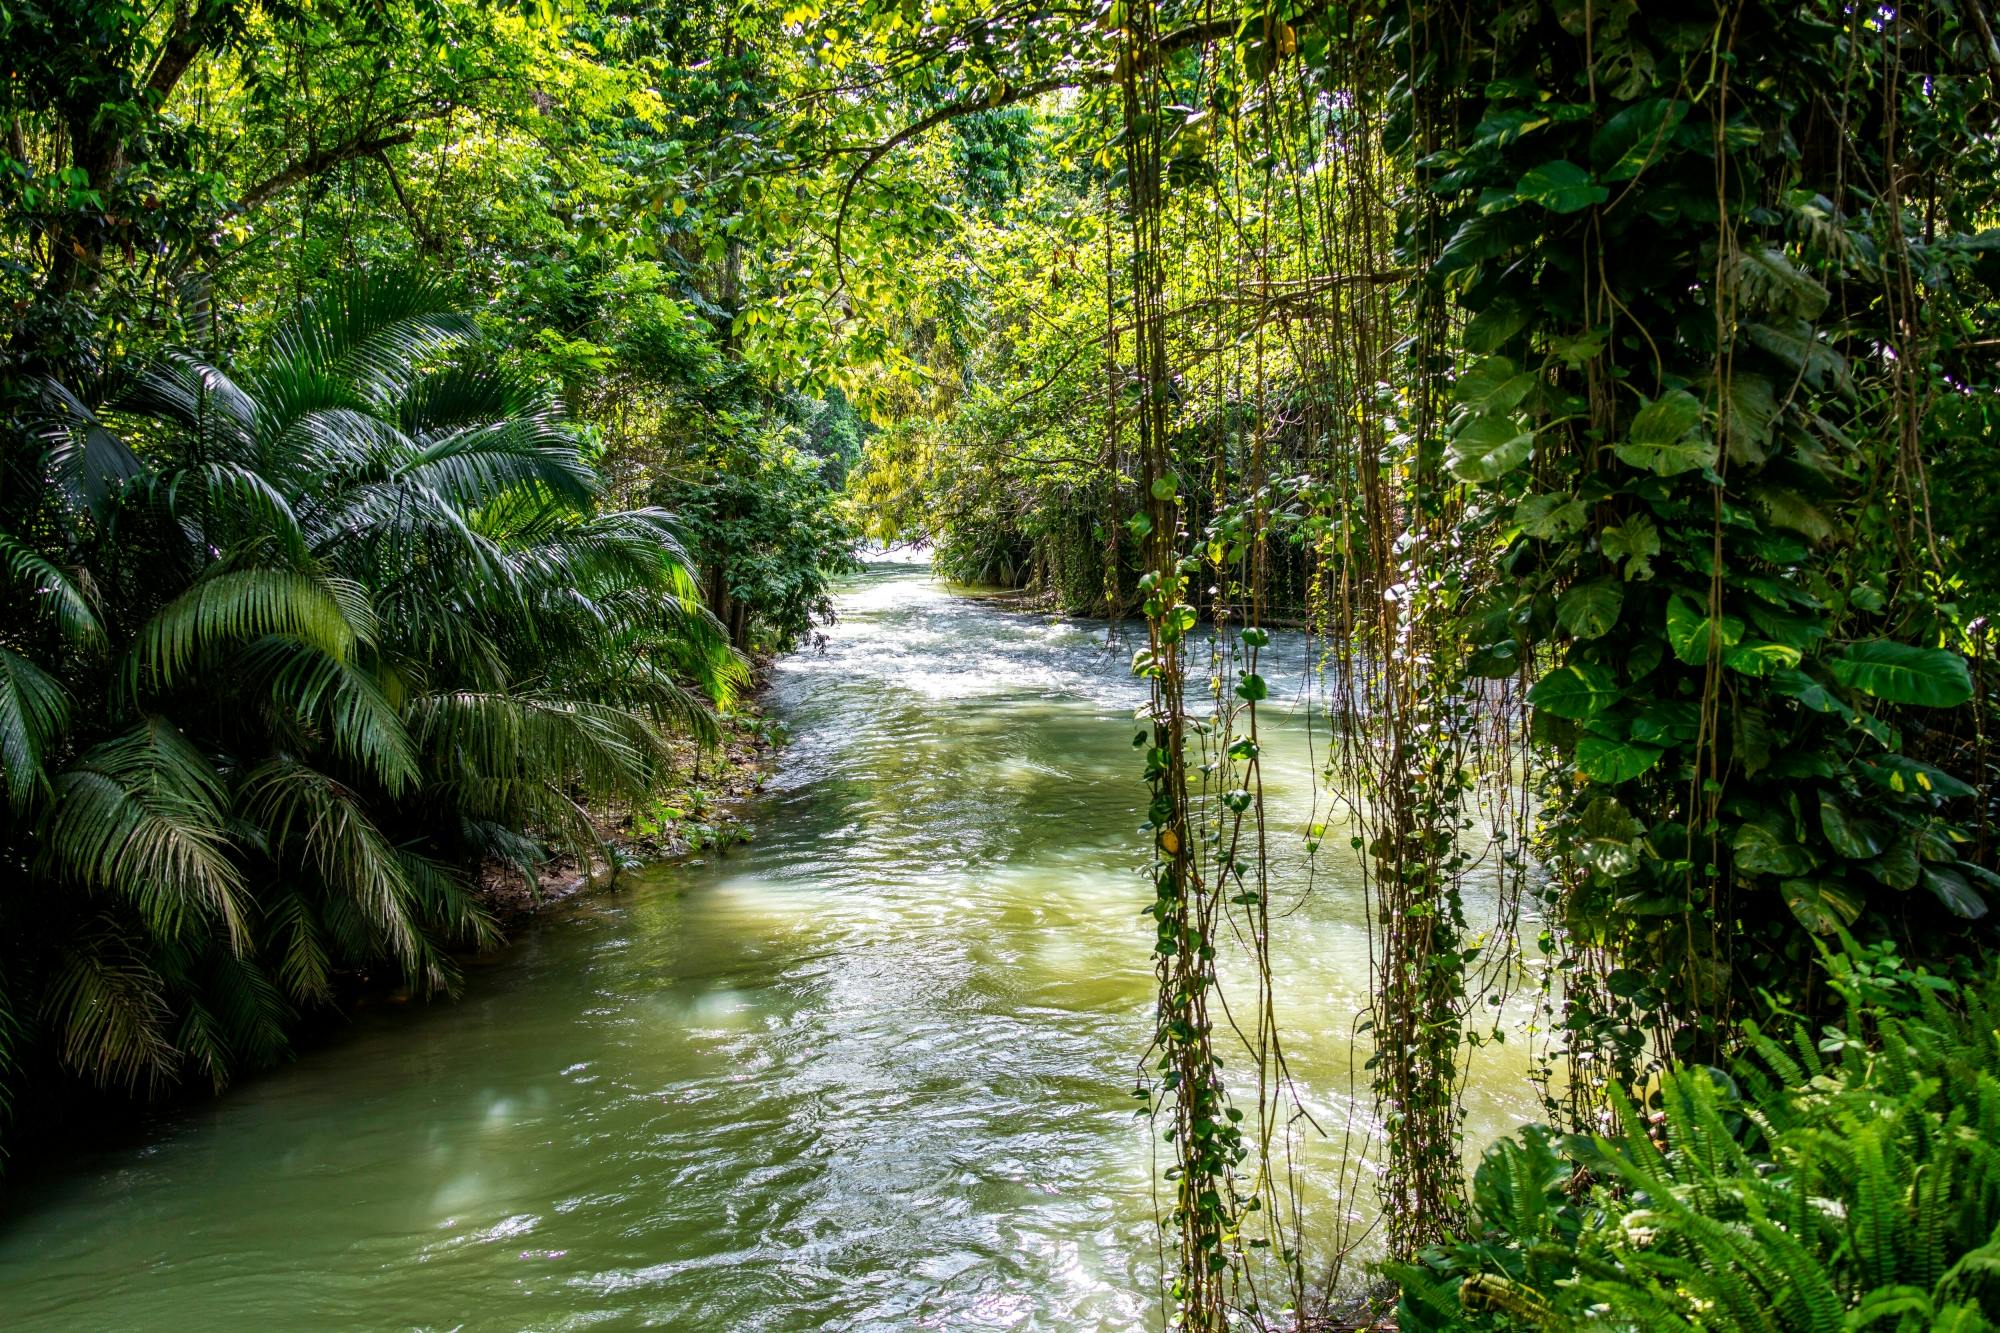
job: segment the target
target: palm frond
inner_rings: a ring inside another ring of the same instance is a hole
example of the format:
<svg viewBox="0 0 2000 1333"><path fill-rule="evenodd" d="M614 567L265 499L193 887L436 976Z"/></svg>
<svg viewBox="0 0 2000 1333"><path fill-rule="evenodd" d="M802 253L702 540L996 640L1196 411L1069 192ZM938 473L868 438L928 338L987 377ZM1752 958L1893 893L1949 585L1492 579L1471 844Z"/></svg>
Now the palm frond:
<svg viewBox="0 0 2000 1333"><path fill-rule="evenodd" d="M470 317L456 311L438 283L414 273L364 272L351 277L311 302L273 334L267 346L267 359L255 378L255 388L266 393L275 374L308 367L335 374L353 385L363 399L376 404L392 402L406 390L426 362L476 337L476 326Z"/></svg>
<svg viewBox="0 0 2000 1333"><path fill-rule="evenodd" d="M323 582L284 570L246 569L215 574L201 581L159 611L138 632L120 673L129 691L173 687L216 647L267 634L286 635L300 640L337 659L345 659L359 637L340 602Z"/></svg>
<svg viewBox="0 0 2000 1333"><path fill-rule="evenodd" d="M372 778L390 798L400 797L418 778L416 749L399 713L382 692L376 681L353 661L331 657L309 644L272 636L253 643L237 661L246 679L265 691L275 705L324 724L335 754Z"/></svg>
<svg viewBox="0 0 2000 1333"><path fill-rule="evenodd" d="M11 805L17 812L25 809L35 796L49 790L45 765L52 746L68 728L70 699L59 681L31 661L0 647L0 773Z"/></svg>
<svg viewBox="0 0 2000 1333"><path fill-rule="evenodd" d="M56 625L65 643L88 652L101 648L107 639L96 609L76 577L10 535L0 531L0 568L11 583L27 590L30 618L46 617Z"/></svg>
<svg viewBox="0 0 2000 1333"><path fill-rule="evenodd" d="M305 538L289 502L259 472L232 462L211 462L191 468L149 475L136 484L135 490L158 505L198 547L208 550L270 547L295 566L305 560Z"/></svg>
<svg viewBox="0 0 2000 1333"><path fill-rule="evenodd" d="M515 491L530 491L568 509L590 504L599 486L595 474L579 460L558 416L549 410L499 419L423 436L416 451L396 465L395 478L408 484L433 489L463 509L476 511Z"/></svg>
<svg viewBox="0 0 2000 1333"><path fill-rule="evenodd" d="M649 794L668 760L662 739L646 719L616 708L569 699L547 700L521 696L460 691L422 696L411 701L408 710L410 729L436 772L451 778L505 780L518 776L574 785L595 793L637 797Z"/></svg>
<svg viewBox="0 0 2000 1333"><path fill-rule="evenodd" d="M232 949L247 947L243 874L233 858L225 816L223 783L207 759L165 719L147 718L122 735L93 747L55 775L53 796L43 820L40 840L44 863L57 877L130 901L151 934L172 939L209 917L221 922Z"/></svg>
<svg viewBox="0 0 2000 1333"><path fill-rule="evenodd" d="M265 897L262 935L267 956L274 958L277 979L285 994L298 1004L325 1003L332 999L332 964L323 941L324 926L295 885L282 882Z"/></svg>
<svg viewBox="0 0 2000 1333"><path fill-rule="evenodd" d="M43 1020L56 1035L63 1064L100 1085L156 1091L174 1079L180 1057L170 1034L172 1015L159 977L125 935L110 921L100 921L71 941L59 955L43 1000Z"/></svg>
<svg viewBox="0 0 2000 1333"><path fill-rule="evenodd" d="M112 405L119 411L148 417L177 426L197 443L201 461L227 461L239 467L255 465L259 408L256 401L219 368L195 356L171 353L141 369Z"/></svg>
<svg viewBox="0 0 2000 1333"><path fill-rule="evenodd" d="M114 435L92 408L64 385L51 380L43 382L41 395L44 417L38 430L45 444L44 466L52 482L77 510L101 516L110 499L127 483L145 473L145 465L125 442Z"/></svg>
<svg viewBox="0 0 2000 1333"><path fill-rule="evenodd" d="M267 762L244 777L239 797L240 809L268 830L273 853L283 868L307 868L330 893L346 898L372 927L381 942L413 980L422 972L429 951L413 908L413 892L396 848L374 823L352 791L326 775L293 761L280 759Z"/></svg>

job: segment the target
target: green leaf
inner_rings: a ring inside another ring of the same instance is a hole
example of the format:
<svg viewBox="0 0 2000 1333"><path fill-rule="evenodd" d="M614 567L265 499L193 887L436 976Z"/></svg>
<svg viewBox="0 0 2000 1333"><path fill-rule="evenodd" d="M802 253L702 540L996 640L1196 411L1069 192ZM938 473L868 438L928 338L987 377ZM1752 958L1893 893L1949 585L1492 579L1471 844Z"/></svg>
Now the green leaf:
<svg viewBox="0 0 2000 1333"><path fill-rule="evenodd" d="M1835 533L1835 524L1819 507L1793 488L1767 484L1758 484L1751 487L1750 496L1771 526L1799 534L1815 544L1829 540Z"/></svg>
<svg viewBox="0 0 2000 1333"><path fill-rule="evenodd" d="M1769 875L1784 878L1805 875L1817 867L1817 858L1793 838L1782 812L1767 811L1740 826L1731 841L1736 870L1745 875Z"/></svg>
<svg viewBox="0 0 2000 1333"><path fill-rule="evenodd" d="M1895 842L1876 859L1868 864L1867 868L1874 877L1886 885L1904 891L1914 889L1920 881L1921 864L1914 840L1905 835Z"/></svg>
<svg viewBox="0 0 2000 1333"><path fill-rule="evenodd" d="M1728 376L1726 392L1721 396L1722 417L1721 428L1730 460L1752 466L1764 462L1774 434L1774 425L1779 409L1772 383L1766 376L1745 372L1734 372Z"/></svg>
<svg viewBox="0 0 2000 1333"><path fill-rule="evenodd" d="M1762 322L1747 324L1745 333L1752 344L1780 361L1815 390L1830 385L1845 396L1852 396L1853 386L1845 357L1821 339L1813 326L1806 320L1785 321L1781 327Z"/></svg>
<svg viewBox="0 0 2000 1333"><path fill-rule="evenodd" d="M1515 188L1515 194L1523 200L1539 203L1552 212L1560 214L1573 213L1606 201L1609 197L1609 190L1592 182L1589 172L1566 160L1558 159L1532 169L1521 177Z"/></svg>
<svg viewBox="0 0 2000 1333"><path fill-rule="evenodd" d="M1638 836L1641 830L1639 825L1614 797L1599 796L1587 805L1577 823L1577 855L1587 867L1608 879L1618 879L1634 873L1640 865Z"/></svg>
<svg viewBox="0 0 2000 1333"><path fill-rule="evenodd" d="M1529 689L1527 697L1530 704L1557 717L1580 721L1595 717L1620 699L1622 691L1610 670L1596 663L1574 663L1555 668Z"/></svg>
<svg viewBox="0 0 2000 1333"><path fill-rule="evenodd" d="M1648 516L1640 514L1627 519L1623 524L1605 528L1599 535L1600 548L1605 556L1615 561L1625 561L1624 576L1627 581L1648 579L1652 576L1651 559L1662 552L1662 544L1657 528Z"/></svg>
<svg viewBox="0 0 2000 1333"><path fill-rule="evenodd" d="M1850 886L1835 880L1819 878L1795 878L1781 881L1780 891L1797 920L1809 930L1818 934L1832 934L1853 924L1858 918L1865 904L1863 898Z"/></svg>
<svg viewBox="0 0 2000 1333"><path fill-rule="evenodd" d="M1633 104L1609 119L1594 137L1591 146L1591 158L1602 180L1613 182L1632 179L1664 153L1674 131L1686 114L1687 103L1677 100L1650 98Z"/></svg>
<svg viewBox="0 0 2000 1333"><path fill-rule="evenodd" d="M1826 310L1830 295L1824 285L1797 268L1785 255L1768 245L1752 244L1741 249L1738 272L1738 293L1744 313L1773 315L1807 321L1815 320Z"/></svg>
<svg viewBox="0 0 2000 1333"><path fill-rule="evenodd" d="M1851 719L1855 716L1854 712L1832 694L1825 686L1802 671L1792 670L1779 670L1771 674L1772 687L1780 693L1796 699L1802 706L1819 713L1840 716Z"/></svg>
<svg viewBox="0 0 2000 1333"><path fill-rule="evenodd" d="M1581 502L1569 495L1540 494L1526 497L1515 507L1515 521L1525 535L1540 540L1557 540L1582 530L1587 521L1587 513Z"/></svg>
<svg viewBox="0 0 2000 1333"><path fill-rule="evenodd" d="M1613 579L1600 579L1570 587L1559 600L1556 613L1559 622L1575 638L1581 640L1595 639L1610 631L1617 622L1624 598L1623 586Z"/></svg>
<svg viewBox="0 0 2000 1333"><path fill-rule="evenodd" d="M1976 788L1943 770L1900 755L1884 755L1873 761L1861 765L1861 772L1873 781L1897 794L1922 793L1940 799L1958 799L1978 795Z"/></svg>
<svg viewBox="0 0 2000 1333"><path fill-rule="evenodd" d="M1881 638L1849 645L1841 654L1830 659L1828 665L1836 679L1842 684L1885 702L1937 708L1954 707L1970 702L1974 691L1964 658L1955 652L1936 648L1925 648Z"/></svg>
<svg viewBox="0 0 2000 1333"><path fill-rule="evenodd" d="M1882 848L1879 838L1867 821L1856 819L1832 796L1822 792L1820 799L1820 814L1822 829L1830 844L1841 856L1851 859L1869 859L1881 854Z"/></svg>
<svg viewBox="0 0 2000 1333"><path fill-rule="evenodd" d="M1656 747L1586 735L1576 746L1577 767L1592 780L1607 784L1623 783L1642 775L1657 764L1664 751Z"/></svg>
<svg viewBox="0 0 2000 1333"><path fill-rule="evenodd" d="M1746 675L1762 677L1777 671L1797 668L1803 656L1798 649L1787 645L1766 641L1752 641L1723 650L1722 659L1724 666Z"/></svg>
<svg viewBox="0 0 2000 1333"><path fill-rule="evenodd" d="M1632 420L1625 439L1613 448L1620 459L1633 466L1647 469L1664 477L1713 466L1719 454L1715 442L1700 431L1701 403L1684 389L1674 389L1642 408Z"/></svg>
<svg viewBox="0 0 2000 1333"><path fill-rule="evenodd" d="M1708 617L1687 598L1677 592L1669 601L1666 622L1668 640L1677 658L1687 665L1699 666L1707 663L1712 652L1720 653L1740 641L1744 627L1742 621L1732 616L1721 616L1719 620Z"/></svg>
<svg viewBox="0 0 2000 1333"><path fill-rule="evenodd" d="M1498 350L1523 329L1529 321L1529 311L1518 304L1510 301L1491 302L1467 323L1462 340L1467 350L1475 354L1487 354Z"/></svg>
<svg viewBox="0 0 2000 1333"><path fill-rule="evenodd" d="M1509 358L1495 355L1484 358L1458 378L1453 385L1453 394L1472 411L1481 414L1504 414L1512 411L1534 387L1538 377L1532 373L1521 372Z"/></svg>
<svg viewBox="0 0 2000 1333"><path fill-rule="evenodd" d="M1921 873L1922 884L1958 917L1975 920L1984 917L1988 909L1984 899L1956 869L1940 866L1924 866Z"/></svg>
<svg viewBox="0 0 2000 1333"><path fill-rule="evenodd" d="M1506 218L1487 215L1475 215L1462 224L1439 254L1432 273L1440 278L1471 267L1505 252L1510 247Z"/></svg>
<svg viewBox="0 0 2000 1333"><path fill-rule="evenodd" d="M1455 476L1469 482L1492 482L1524 462L1530 455L1534 438L1532 430L1508 416L1478 416L1463 425L1447 447L1447 462Z"/></svg>

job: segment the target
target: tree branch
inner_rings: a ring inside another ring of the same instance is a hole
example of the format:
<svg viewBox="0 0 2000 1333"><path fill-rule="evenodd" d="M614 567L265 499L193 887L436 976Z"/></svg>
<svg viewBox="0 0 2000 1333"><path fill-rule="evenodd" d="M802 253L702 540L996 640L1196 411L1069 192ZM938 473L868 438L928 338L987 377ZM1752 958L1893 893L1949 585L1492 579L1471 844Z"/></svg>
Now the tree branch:
<svg viewBox="0 0 2000 1333"><path fill-rule="evenodd" d="M406 129L390 134L375 136L364 135L335 146L309 154L248 189L240 198L240 206L247 211L291 186L349 161L381 154L388 148L410 143L415 137L414 131Z"/></svg>
<svg viewBox="0 0 2000 1333"><path fill-rule="evenodd" d="M837 283L845 287L843 237L844 225L855 189L878 162L890 152L949 120L1002 108L1052 92L1111 83L1116 72L1108 68L1074 70L1070 73L954 100L930 112L869 149L843 185L832 236ZM1226 17L1190 24L1159 37L1153 55L1158 58L1236 34L1243 22L1240 17ZM1327 11L1330 0L1316 0L1286 22L1295 26L1311 22Z"/></svg>

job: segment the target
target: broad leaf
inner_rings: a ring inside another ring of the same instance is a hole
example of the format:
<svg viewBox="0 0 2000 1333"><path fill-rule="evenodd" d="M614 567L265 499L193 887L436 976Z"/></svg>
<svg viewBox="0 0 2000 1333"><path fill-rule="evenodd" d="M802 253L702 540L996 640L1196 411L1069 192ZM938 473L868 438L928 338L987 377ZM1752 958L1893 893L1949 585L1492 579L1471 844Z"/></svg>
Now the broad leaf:
<svg viewBox="0 0 2000 1333"><path fill-rule="evenodd" d="M1517 406L1533 388L1538 377L1531 372L1521 372L1508 357L1489 355L1461 376L1453 385L1453 394L1474 412L1482 414L1507 413Z"/></svg>
<svg viewBox="0 0 2000 1333"><path fill-rule="evenodd" d="M1615 561L1624 560L1624 577L1628 581L1649 579L1652 575L1651 559L1662 552L1662 544L1658 531L1651 519L1641 513L1631 517L1622 524L1606 528L1600 534L1600 548L1605 556Z"/></svg>
<svg viewBox="0 0 2000 1333"><path fill-rule="evenodd" d="M1818 866L1817 858L1793 837L1784 816L1776 811L1770 811L1739 827L1731 842L1737 872L1749 875L1769 875L1783 878L1805 875Z"/></svg>
<svg viewBox="0 0 2000 1333"><path fill-rule="evenodd" d="M1744 627L1742 621L1732 616L1710 618L1685 596L1676 593L1669 601L1666 622L1668 640L1677 658L1685 664L1697 666L1706 664L1712 653L1718 653L1740 642Z"/></svg>
<svg viewBox="0 0 2000 1333"><path fill-rule="evenodd" d="M1555 540L1580 532L1587 522L1587 513L1581 502L1571 496L1542 494L1526 497L1515 508L1515 521L1526 536L1542 540Z"/></svg>
<svg viewBox="0 0 2000 1333"><path fill-rule="evenodd" d="M1920 881L1921 862L1913 839L1905 835L1893 843L1877 858L1866 866L1872 875L1886 885L1904 891L1914 889Z"/></svg>
<svg viewBox="0 0 2000 1333"><path fill-rule="evenodd" d="M1657 764L1664 751L1656 747L1586 735L1576 746L1576 760L1578 768L1594 781L1607 784L1623 783L1642 775Z"/></svg>
<svg viewBox="0 0 2000 1333"><path fill-rule="evenodd" d="M1762 677L1778 671L1794 669L1799 666L1802 656L1799 650L1788 645L1766 641L1753 641L1726 648L1721 656L1724 665L1743 674Z"/></svg>
<svg viewBox="0 0 2000 1333"><path fill-rule="evenodd" d="M1591 146L1592 161L1602 180L1614 182L1631 179L1662 155L1674 130L1685 116L1687 103L1677 100L1650 98L1633 104L1609 119L1594 137Z"/></svg>
<svg viewBox="0 0 2000 1333"><path fill-rule="evenodd" d="M1898 794L1923 793L1939 799L1957 799L1978 795L1976 788L1939 768L1899 755L1885 755L1861 766L1861 771L1872 780Z"/></svg>
<svg viewBox="0 0 2000 1333"><path fill-rule="evenodd" d="M1849 645L1842 654L1829 659L1829 667L1839 683L1886 702L1937 708L1954 707L1970 702L1974 691L1964 657L1954 652L1936 648L1925 648L1885 639L1876 639Z"/></svg>
<svg viewBox="0 0 2000 1333"><path fill-rule="evenodd" d="M1514 192L1521 199L1537 203L1558 214L1572 213L1605 202L1609 197L1608 189L1593 182L1588 172L1566 160L1557 159L1532 169L1521 177Z"/></svg>
<svg viewBox="0 0 2000 1333"><path fill-rule="evenodd" d="M1801 924L1816 934L1832 934L1853 924L1865 906L1864 899L1852 887L1840 881L1822 878L1795 878L1781 881L1780 890L1787 905Z"/></svg>
<svg viewBox="0 0 2000 1333"><path fill-rule="evenodd" d="M1838 854L1851 859L1870 859L1882 853L1882 843L1869 821L1854 817L1840 802L1823 792L1820 797L1820 814L1822 829L1829 843Z"/></svg>
<svg viewBox="0 0 2000 1333"><path fill-rule="evenodd" d="M1509 416L1477 416L1463 425L1448 447L1447 460L1453 474L1468 482L1492 482L1524 462L1531 454L1534 437L1532 431Z"/></svg>
<svg viewBox="0 0 2000 1333"><path fill-rule="evenodd" d="M1623 694L1610 669L1594 663L1578 663L1555 668L1529 689L1527 698L1532 705L1555 716L1579 721L1593 718L1618 701Z"/></svg>
<svg viewBox="0 0 2000 1333"><path fill-rule="evenodd" d="M1617 622L1624 598L1623 584L1611 579L1600 579L1574 586L1565 592L1557 604L1557 619L1575 639L1586 640L1598 638L1611 630Z"/></svg>
<svg viewBox="0 0 2000 1333"><path fill-rule="evenodd" d="M1700 430L1701 412L1700 402L1684 389L1674 389L1642 408L1633 418L1625 439L1614 447L1618 458L1635 467L1645 468L1663 477L1714 466L1718 456L1716 443Z"/></svg>
<svg viewBox="0 0 2000 1333"><path fill-rule="evenodd" d="M1922 884L1931 892L1951 911L1959 917L1976 920L1985 916L1988 909L1985 900L1956 869L1942 866L1925 866L1921 873Z"/></svg>

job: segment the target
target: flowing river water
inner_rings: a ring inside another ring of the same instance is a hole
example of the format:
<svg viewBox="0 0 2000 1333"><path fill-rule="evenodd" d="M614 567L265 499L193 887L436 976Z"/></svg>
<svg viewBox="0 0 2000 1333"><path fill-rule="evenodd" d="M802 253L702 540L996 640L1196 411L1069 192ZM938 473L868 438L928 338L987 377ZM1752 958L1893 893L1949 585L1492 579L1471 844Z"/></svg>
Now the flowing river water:
<svg viewBox="0 0 2000 1333"><path fill-rule="evenodd" d="M161 1113L135 1142L28 1167L0 1210L0 1324L9 1329L545 1329L650 1327L694 1331L959 1329L1125 1330L1159 1322L1153 1135L1134 1113L1133 1083L1149 1029L1153 984L1133 708L1144 695L1101 627L1014 613L939 586L920 565L886 561L845 582L825 651L780 662L771 709L795 734L755 810L753 844L623 878L620 890L557 910L472 968L460 1002L361 1011L335 1039L212 1102ZM1368 939L1357 864L1338 833L1307 874L1303 831L1318 818L1306 713L1284 705L1305 673L1304 643L1280 635L1265 728L1273 856L1286 906L1273 949L1283 1031L1302 1103L1333 1137L1300 1150L1317 1249L1346 1209L1366 1224L1368 1188L1337 1204L1345 1125L1369 1129L1354 1021L1367 993ZM1520 1042L1482 1051L1467 1097L1475 1141L1534 1116Z"/></svg>

